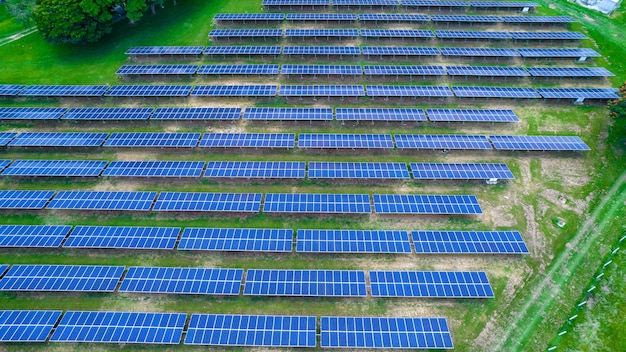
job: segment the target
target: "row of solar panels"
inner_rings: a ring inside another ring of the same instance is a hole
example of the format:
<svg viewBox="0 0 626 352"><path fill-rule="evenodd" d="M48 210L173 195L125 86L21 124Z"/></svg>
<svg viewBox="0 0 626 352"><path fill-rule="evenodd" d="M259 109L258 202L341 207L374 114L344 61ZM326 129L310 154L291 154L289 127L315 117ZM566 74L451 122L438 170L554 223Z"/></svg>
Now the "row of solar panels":
<svg viewBox="0 0 626 352"><path fill-rule="evenodd" d="M366 282L366 272L359 270L330 270L248 269L244 275L244 269L148 267L131 267L127 269L121 266L35 265L1 265L0 270L0 291L43 292L113 292L118 291L124 293L152 293L238 296L243 286L243 296L325 297L367 297L369 291L372 297L486 298L494 298L494 293L485 272L467 271L369 271L369 283Z"/></svg>
<svg viewBox="0 0 626 352"><path fill-rule="evenodd" d="M365 96L374 97L382 97L443 98L455 96L459 98L482 98L575 99L618 99L617 88L541 88L519 87L465 86L417 86L413 85L379 86L370 85L366 86L358 85L284 85L280 86L276 85L200 85L193 87L189 85L139 85L103 86L38 86L0 85L0 96L61 97L99 97L103 96L116 97L275 97L361 97Z"/></svg>
<svg viewBox="0 0 626 352"><path fill-rule="evenodd" d="M496 8L506 9L533 8L541 5L533 2L507 1L458 1L436 0L332 0L332 6L359 6L363 7L374 6L393 6L416 7L470 7L478 9L483 8L487 8L491 9ZM331 6L331 0L263 0L262 4L269 7L274 6Z"/></svg>
<svg viewBox="0 0 626 352"><path fill-rule="evenodd" d="M240 64L232 65L221 65L122 65L115 74L122 75L242 75L297 75L358 76L362 75L371 76L450 76L519 77L582 77L586 78L615 76L614 74L604 68L596 67L530 67L492 66L476 66L390 65L329 65L257 64Z"/></svg>
<svg viewBox="0 0 626 352"><path fill-rule="evenodd" d="M110 312L102 311L50 311L0 310L0 342L46 342L140 344L156 345L161 344L178 345L182 342L186 345L261 347L317 347L317 318L313 316L279 316L257 315L192 314L187 324L187 314L181 313ZM321 316L320 321L320 348L372 348L453 349L453 343L446 318L364 317L337 317Z"/></svg>
<svg viewBox="0 0 626 352"><path fill-rule="evenodd" d="M42 248L123 249L143 249L209 251L248 252L293 252L294 233L293 229L233 228L186 228L181 232L181 228L151 227L82 226L49 225L0 225L0 247L9 248ZM420 254L527 254L529 251L520 233L516 231L418 231L386 230L322 230L298 229L296 237L296 252L305 253L396 253L409 254L414 252Z"/></svg>
<svg viewBox="0 0 626 352"><path fill-rule="evenodd" d="M105 132L25 132L20 134L12 132L0 132L0 146L19 147L95 147L104 145L106 147L153 147L192 148L196 147L213 148L294 148L296 144L296 134L282 133L206 133L201 137L201 133L165 132L115 132L110 134ZM307 149L391 149L462 150L499 150L572 151L586 151L591 149L577 136L520 136L502 135L498 136L433 134L361 134L316 134L300 133L298 137L298 148Z"/></svg>
<svg viewBox="0 0 626 352"><path fill-rule="evenodd" d="M266 193L263 201L263 193L231 193L120 191L57 191L0 190L0 209L9 210L41 209L54 210L134 211L177 212L216 212L259 213L263 203L263 212L281 214L296 214L300 213L321 214L372 214L372 202L369 194L352 194ZM380 214L424 214L449 215L482 214L482 210L475 195L427 195L405 194L373 194L373 209Z"/></svg>

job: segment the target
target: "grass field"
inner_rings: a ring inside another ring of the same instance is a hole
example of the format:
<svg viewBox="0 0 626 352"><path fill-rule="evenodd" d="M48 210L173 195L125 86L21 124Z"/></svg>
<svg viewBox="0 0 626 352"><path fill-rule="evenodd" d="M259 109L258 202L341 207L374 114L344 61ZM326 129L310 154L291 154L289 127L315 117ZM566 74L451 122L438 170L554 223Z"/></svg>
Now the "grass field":
<svg viewBox="0 0 626 352"><path fill-rule="evenodd" d="M22 179L0 178L0 189L65 189L229 192L414 193L476 194L485 212L481 217L288 216L256 215L241 217L218 215L170 214L103 214L49 211L1 213L0 224L40 224L211 227L267 227L271 228L519 230L531 251L527 256L469 256L251 254L163 251L68 250L0 249L0 264L77 264L247 268L401 270L485 270L497 295L493 300L351 299L310 299L230 297L186 297L173 295L0 293L1 309L119 310L226 313L405 316L447 316L457 351L538 351L546 349L622 229L625 209L610 192L625 170L624 139L618 135L625 125L624 121L609 121L603 105L586 106L493 100L484 102L414 102L295 100L281 101L174 99L0 100L0 106L323 106L512 108L522 121L514 126L483 124L422 124L258 123L132 123L2 122L0 131L128 131L261 132L426 133L579 135L593 150L587 153L469 152L342 152L286 151L140 150L102 148L80 150L2 149L1 159L194 160L228 160L507 162L517 179L494 187L475 182L371 182L273 181L261 182L100 179ZM135 26L120 21L112 32L99 43L81 46L51 46L36 33L0 48L1 83L40 84L144 84L152 80L122 81L114 73L122 65L131 61L123 54L129 47L143 45L209 45L207 38L215 13L262 12L260 1L183 0L176 7L169 3L155 15L147 13ZM570 15L582 22L571 27L591 37L580 45L598 50L605 57L584 65L605 67L617 75L609 81L537 82L526 80L505 82L461 81L466 85L543 86L618 86L626 77L623 58L626 54L626 22L624 5L609 19L562 0L551 2L541 1L540 15ZM557 350L615 350L625 325L616 309L625 310L621 298L625 289L618 279L624 275L622 255L591 309ZM154 81L175 84L235 84L244 79L187 79ZM576 254L578 242L592 236L580 229L597 208L599 215L592 220L595 231L587 249ZM49 350L115 349L119 346L45 344ZM550 287L557 296L536 291L551 271L559 274ZM11 34L11 30L0 7L0 37ZM40 346L24 344L9 346L11 350L32 350ZM512 61L511 65L558 65L554 63ZM454 84L448 79L434 82L401 82L405 84ZM557 217L567 220L564 229L554 225ZM568 263L567 271L557 271L559 260ZM626 193L624 185L616 184L617 196ZM124 346L124 350L142 350L148 347ZM311 82L279 79L275 83ZM323 78L317 84L339 84ZM458 62L436 62L432 64L462 64ZM174 349L197 350L184 345ZM267 82L253 78L244 82ZM515 26L504 30L526 30Z"/></svg>

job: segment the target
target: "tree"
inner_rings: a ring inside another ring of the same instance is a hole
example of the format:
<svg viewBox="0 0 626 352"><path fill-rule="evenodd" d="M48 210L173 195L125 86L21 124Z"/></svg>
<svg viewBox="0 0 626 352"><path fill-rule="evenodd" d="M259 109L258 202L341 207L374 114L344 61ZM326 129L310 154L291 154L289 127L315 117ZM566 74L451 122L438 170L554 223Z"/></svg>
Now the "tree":
<svg viewBox="0 0 626 352"><path fill-rule="evenodd" d="M156 14L156 8L155 10L156 5L158 5L162 7L163 9L165 0L147 0L149 1L152 14Z"/></svg>
<svg viewBox="0 0 626 352"><path fill-rule="evenodd" d="M609 101L608 106L609 113L611 117L616 118L626 118L626 82L618 90L619 99Z"/></svg>
<svg viewBox="0 0 626 352"><path fill-rule="evenodd" d="M126 16L129 20L131 24L134 23L143 17L143 13L147 8L147 4L146 0L126 0L125 5L124 3L124 8L126 12Z"/></svg>
<svg viewBox="0 0 626 352"><path fill-rule="evenodd" d="M36 0L6 0L6 6L8 11L16 20L24 25L24 27L29 27L31 22L33 18L33 12L35 8L36 4Z"/></svg>
<svg viewBox="0 0 626 352"><path fill-rule="evenodd" d="M104 11L98 10L95 4L104 3L108 0L41 0L35 9L34 14L35 21L39 30L46 40L52 43L67 43L78 44L88 42L94 42L111 31L111 24Z"/></svg>

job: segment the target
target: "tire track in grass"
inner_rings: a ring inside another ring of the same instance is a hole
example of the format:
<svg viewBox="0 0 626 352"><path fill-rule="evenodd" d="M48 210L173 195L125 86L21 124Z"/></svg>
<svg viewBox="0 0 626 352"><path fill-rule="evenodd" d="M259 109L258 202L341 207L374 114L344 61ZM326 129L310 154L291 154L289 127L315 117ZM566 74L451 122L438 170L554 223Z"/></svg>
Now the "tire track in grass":
<svg viewBox="0 0 626 352"><path fill-rule="evenodd" d="M35 27L31 27L29 28L21 31L13 35L6 38L0 40L0 47L8 44L18 40L24 37L33 33L37 32L39 30Z"/></svg>

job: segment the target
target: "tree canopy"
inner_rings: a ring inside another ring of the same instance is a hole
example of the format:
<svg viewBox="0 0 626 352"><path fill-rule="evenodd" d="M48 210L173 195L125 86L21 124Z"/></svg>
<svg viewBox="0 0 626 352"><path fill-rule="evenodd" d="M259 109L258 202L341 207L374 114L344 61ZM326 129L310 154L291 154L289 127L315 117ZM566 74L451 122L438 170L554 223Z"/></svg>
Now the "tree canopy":
<svg viewBox="0 0 626 352"><path fill-rule="evenodd" d="M36 0L6 0L6 6L7 10L16 20L24 25L24 27L28 27L30 25L33 18L33 12L36 4Z"/></svg>
<svg viewBox="0 0 626 352"><path fill-rule="evenodd" d="M609 111L611 117L618 118L626 118L626 83L619 88L618 92L619 98L615 100L609 101L608 107Z"/></svg>

